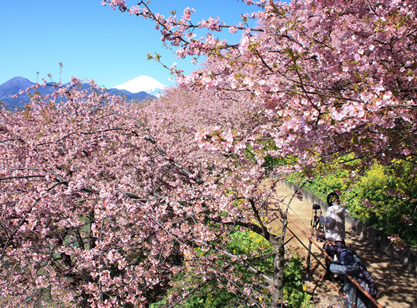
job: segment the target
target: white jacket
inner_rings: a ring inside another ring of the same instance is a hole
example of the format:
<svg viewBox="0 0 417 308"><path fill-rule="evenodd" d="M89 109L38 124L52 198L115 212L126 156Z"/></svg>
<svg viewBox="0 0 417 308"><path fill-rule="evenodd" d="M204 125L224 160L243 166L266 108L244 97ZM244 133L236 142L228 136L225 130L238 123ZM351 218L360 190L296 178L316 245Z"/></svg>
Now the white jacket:
<svg viewBox="0 0 417 308"><path fill-rule="evenodd" d="M345 240L345 218L348 214L348 210L337 204L333 204L335 205L330 206L326 212L326 218L320 216L320 223L325 224L326 228L325 236L326 240L335 241L341 241Z"/></svg>

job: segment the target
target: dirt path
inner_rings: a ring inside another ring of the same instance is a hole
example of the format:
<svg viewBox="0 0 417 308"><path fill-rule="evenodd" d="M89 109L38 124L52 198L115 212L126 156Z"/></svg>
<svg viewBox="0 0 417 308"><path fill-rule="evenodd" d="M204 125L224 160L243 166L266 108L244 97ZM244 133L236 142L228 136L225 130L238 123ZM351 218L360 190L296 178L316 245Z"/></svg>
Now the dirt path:
<svg viewBox="0 0 417 308"><path fill-rule="evenodd" d="M391 259L386 255L373 249L371 245L364 240L357 237L351 230L351 226L347 224L346 229L347 233L346 242L348 248L354 250L364 262L375 281L378 289L378 294L376 299L381 306L388 307L393 307L410 308L417 307L417 277L405 270L400 262ZM336 307L338 303L342 302L339 291L340 285L334 284L321 280L323 269L319 266L315 272L311 281L307 283L308 289L313 295L314 302L317 303L316 307ZM289 227L300 240L308 247L309 242L303 232L310 235L310 224L312 213L312 204L294 198L291 205L289 216L294 223L290 223ZM298 248L302 255L307 256L307 250L295 239L290 239L292 234L288 233L287 238L288 242L287 247ZM278 196L286 196L285 201L288 202L292 195L292 191L282 184L277 189ZM319 254L319 250L313 246L313 254ZM313 257L312 265L317 264Z"/></svg>

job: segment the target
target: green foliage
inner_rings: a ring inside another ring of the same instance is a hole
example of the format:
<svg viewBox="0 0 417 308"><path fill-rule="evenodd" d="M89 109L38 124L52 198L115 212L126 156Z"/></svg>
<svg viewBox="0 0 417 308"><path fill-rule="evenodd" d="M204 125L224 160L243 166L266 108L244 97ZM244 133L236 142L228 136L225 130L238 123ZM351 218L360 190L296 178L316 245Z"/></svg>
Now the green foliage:
<svg viewBox="0 0 417 308"><path fill-rule="evenodd" d="M222 284L212 281L199 288L199 289L196 293L192 295L180 304L176 305L176 307L192 308L203 307L216 307L220 308L226 305L237 306L236 303L237 298L235 294L228 292L226 288ZM182 273L176 278L174 282L181 282L181 284L188 285L195 283L198 278L194 276L192 272L185 272L187 273ZM164 307L166 303L166 299L161 301L150 305L151 308Z"/></svg>
<svg viewBox="0 0 417 308"><path fill-rule="evenodd" d="M247 262L261 271L267 274L273 274L273 257L261 258L273 252L273 248L268 241L256 233L251 231L236 231L230 235L230 241L227 246L228 251L236 255L246 255L248 259ZM241 293L244 291L238 288L233 293L227 286L227 282L216 279L205 284L201 287L185 301L181 303L178 307L190 308L205 307L246 307L245 296ZM302 277L303 268L300 256L294 254L291 259L286 262L285 273L284 299L287 301L288 307L310 307L311 296L306 293L306 288L303 284ZM236 267L242 282L254 282L254 290L252 294L257 297L260 306L269 306L271 302L268 289L261 279L251 272L244 266L238 263ZM204 283L201 279L195 276L192 270L178 274L175 280L180 281L182 285L198 285ZM150 306L154 308L164 306L165 300ZM219 266L222 266L221 261L219 261Z"/></svg>
<svg viewBox="0 0 417 308"><path fill-rule="evenodd" d="M383 166L375 163L365 171L359 168L359 161L352 161L346 156L333 163L318 165L314 179L304 187L324 200L328 193L335 191L340 194L343 205L350 210L350 215L371 225L375 228L384 231L388 236L405 240L411 247L417 247L417 213L417 180L414 175L417 170L416 161L412 159L406 160L393 160L391 166ZM303 174L293 174L287 180L300 184L303 180Z"/></svg>
<svg viewBox="0 0 417 308"><path fill-rule="evenodd" d="M273 169L274 167L286 165L294 165L298 159L294 156L282 157L276 157L266 152L269 150L276 150L278 149L275 144L274 140L262 140L257 143L261 147L255 150L251 145L248 145L245 152L246 157L256 162L255 157L256 159L256 154L260 154L263 158L263 162L262 167L269 169Z"/></svg>
<svg viewBox="0 0 417 308"><path fill-rule="evenodd" d="M273 250L273 248L269 242L263 237L256 233L252 231L238 231L231 234L231 240L228 244L228 250L234 254L244 254L253 256L257 257L271 253ZM272 258L268 261L272 262Z"/></svg>
<svg viewBox="0 0 417 308"><path fill-rule="evenodd" d="M311 296L306 293L306 287L303 282L302 278L303 266L301 257L297 254L293 254L292 258L287 261L284 271L285 282L284 289L284 297L287 302L288 307L311 307Z"/></svg>
<svg viewBox="0 0 417 308"><path fill-rule="evenodd" d="M410 246L417 247L417 239L414 234L417 234L417 218L416 214L417 204L417 180L414 175L417 167L413 161L395 160L391 166L385 167L377 164L373 165L367 173L356 182L353 188L345 193L346 202L349 202L349 207L359 218L364 220L393 237L399 237L405 240Z"/></svg>
<svg viewBox="0 0 417 308"><path fill-rule="evenodd" d="M272 169L273 168L279 166L287 165L291 165L295 164L296 160L296 158L294 157L280 158L274 157L268 154L264 157L264 160L263 167Z"/></svg>

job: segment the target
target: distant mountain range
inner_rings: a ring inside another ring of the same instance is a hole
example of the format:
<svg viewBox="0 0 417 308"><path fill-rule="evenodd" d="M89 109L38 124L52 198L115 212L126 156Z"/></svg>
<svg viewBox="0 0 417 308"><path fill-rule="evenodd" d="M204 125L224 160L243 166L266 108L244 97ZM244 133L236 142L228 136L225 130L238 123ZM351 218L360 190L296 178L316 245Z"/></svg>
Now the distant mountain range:
<svg viewBox="0 0 417 308"><path fill-rule="evenodd" d="M7 110L23 109L25 104L29 103L30 99L27 94L23 95L19 95L16 99L12 96L18 94L20 90L24 90L36 84L25 78L21 77L15 77L0 85L0 102L3 103ZM151 99L156 98L155 96L143 91L136 93L132 93L126 90L122 90L114 88L106 89L109 93L117 95L126 96L126 99L129 100L141 101L147 99ZM42 95L49 94L53 92L53 87L42 87L37 89ZM84 84L83 87L88 89L89 85L88 84Z"/></svg>

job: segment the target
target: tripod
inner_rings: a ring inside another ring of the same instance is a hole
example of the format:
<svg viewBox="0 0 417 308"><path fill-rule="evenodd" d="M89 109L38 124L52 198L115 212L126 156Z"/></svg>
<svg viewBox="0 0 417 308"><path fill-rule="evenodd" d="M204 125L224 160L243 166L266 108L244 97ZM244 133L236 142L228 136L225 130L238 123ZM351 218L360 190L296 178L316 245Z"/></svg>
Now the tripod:
<svg viewBox="0 0 417 308"><path fill-rule="evenodd" d="M312 215L311 226L312 228L311 233L311 237L316 239L319 242L324 242L325 240L325 229L324 225L320 223L320 217L322 213L320 205L316 204L313 204L312 211ZM312 273L310 273L310 266L312 243L312 239L310 239L309 242L307 261L307 272L310 277L311 277Z"/></svg>
<svg viewBox="0 0 417 308"><path fill-rule="evenodd" d="M318 242L324 242L325 240L325 229L324 225L320 223L320 216L322 215L322 211L320 205L316 204L313 204L312 211L313 209L313 215L311 222L312 231L312 235L313 237L314 235Z"/></svg>

